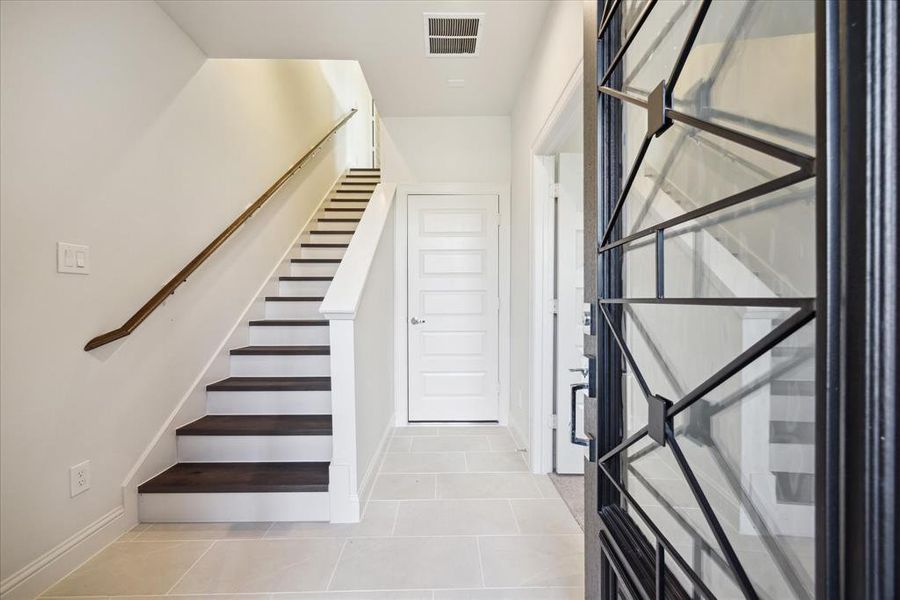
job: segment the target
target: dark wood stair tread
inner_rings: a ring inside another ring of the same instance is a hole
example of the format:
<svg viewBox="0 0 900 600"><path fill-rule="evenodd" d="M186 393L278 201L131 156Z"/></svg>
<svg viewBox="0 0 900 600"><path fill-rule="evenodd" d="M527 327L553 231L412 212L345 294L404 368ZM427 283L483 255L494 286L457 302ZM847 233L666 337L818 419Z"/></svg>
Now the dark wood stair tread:
<svg viewBox="0 0 900 600"><path fill-rule="evenodd" d="M341 212L362 212L365 210L362 208L339 208L327 207L323 209L324 211Z"/></svg>
<svg viewBox="0 0 900 600"><path fill-rule="evenodd" d="M312 414L313 415L208 415L176 429L177 436L326 436L332 434L332 415Z"/></svg>
<svg viewBox="0 0 900 600"><path fill-rule="evenodd" d="M308 233L318 235L346 235L355 233L354 230L312 230Z"/></svg>
<svg viewBox="0 0 900 600"><path fill-rule="evenodd" d="M239 392L252 391L331 391L331 377L230 377L207 385L207 391Z"/></svg>
<svg viewBox="0 0 900 600"><path fill-rule="evenodd" d="M347 243L309 243L303 242L300 247L325 248L345 248L350 245Z"/></svg>
<svg viewBox="0 0 900 600"><path fill-rule="evenodd" d="M179 463L139 486L138 493L242 493L265 492L328 492L328 474L329 462L295 462L243 463Z"/></svg>
<svg viewBox="0 0 900 600"><path fill-rule="evenodd" d="M316 345L296 346L298 345L252 345L231 349L230 354L239 356L262 355L268 356L272 355L311 356L325 356L330 355L330 346Z"/></svg>
<svg viewBox="0 0 900 600"><path fill-rule="evenodd" d="M249 323L250 326L327 326L330 322L325 319L263 319L261 320L251 320Z"/></svg>
<svg viewBox="0 0 900 600"><path fill-rule="evenodd" d="M334 277L330 276L280 276L279 279L281 281L332 281Z"/></svg>
<svg viewBox="0 0 900 600"><path fill-rule="evenodd" d="M354 218L319 218L318 221L321 222L326 222L355 223L359 223L362 219Z"/></svg>

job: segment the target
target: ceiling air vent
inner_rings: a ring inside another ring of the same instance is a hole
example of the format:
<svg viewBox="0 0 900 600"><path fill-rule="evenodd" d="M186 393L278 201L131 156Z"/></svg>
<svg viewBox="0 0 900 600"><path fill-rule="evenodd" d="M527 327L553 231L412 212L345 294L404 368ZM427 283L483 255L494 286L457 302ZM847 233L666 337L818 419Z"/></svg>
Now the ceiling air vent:
<svg viewBox="0 0 900 600"><path fill-rule="evenodd" d="M480 35L483 31L483 14L433 13L425 13L426 56L464 57L477 56L480 48Z"/></svg>

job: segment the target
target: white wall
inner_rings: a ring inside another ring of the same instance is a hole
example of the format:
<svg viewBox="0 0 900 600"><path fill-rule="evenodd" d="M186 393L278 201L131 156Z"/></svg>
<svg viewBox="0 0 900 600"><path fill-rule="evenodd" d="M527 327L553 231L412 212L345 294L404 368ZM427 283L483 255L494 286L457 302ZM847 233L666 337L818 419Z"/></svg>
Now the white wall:
<svg viewBox="0 0 900 600"><path fill-rule="evenodd" d="M130 337L87 354L81 348L90 337L119 325L332 126L349 105L368 108L369 97L355 63L329 64L298 61L208 60L154 2L3 2L0 23L2 85L0 89L0 177L2 361L0 368L2 475L0 578L5 579L122 503L122 481L216 350L327 189L357 150L341 136L265 207ZM57 240L91 245L91 275L57 275L54 262ZM92 488L69 499L68 467L84 460L92 461Z"/></svg>
<svg viewBox="0 0 900 600"><path fill-rule="evenodd" d="M559 1L551 4L541 35L520 88L511 121L511 248L530 249L533 214L531 184L532 147L560 95L582 58L582 3L575 1ZM531 330L531 268L530 251L515 252L511 253L511 380L510 425L519 441L530 449L529 423L530 383L529 353Z"/></svg>
<svg viewBox="0 0 900 600"><path fill-rule="evenodd" d="M483 117L382 117L381 154L383 180L398 183L466 183L470 182L489 183L503 183L510 180L510 118L505 116L487 116Z"/></svg>
<svg viewBox="0 0 900 600"><path fill-rule="evenodd" d="M354 321L357 449L357 483L361 486L370 486L373 482L366 479L367 475L371 478L373 468L378 458L379 446L383 439L387 428L392 426L394 414L394 376L396 372L394 338L394 212L396 204L392 204L373 258Z"/></svg>

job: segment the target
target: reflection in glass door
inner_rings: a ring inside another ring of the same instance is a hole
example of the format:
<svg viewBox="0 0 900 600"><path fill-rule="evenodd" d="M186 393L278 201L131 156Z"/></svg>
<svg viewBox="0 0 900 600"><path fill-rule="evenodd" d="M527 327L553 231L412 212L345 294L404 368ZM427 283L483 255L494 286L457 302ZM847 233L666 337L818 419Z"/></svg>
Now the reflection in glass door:
<svg viewBox="0 0 900 600"><path fill-rule="evenodd" d="M606 598L813 598L815 593L816 453L815 343L817 238L815 182L816 70L815 3L807 2L609 0L601 11L598 41L599 144L615 145L614 160L600 160L598 266L598 364L616 374L597 378L601 432L598 483L601 549L609 582L603 588Z"/></svg>

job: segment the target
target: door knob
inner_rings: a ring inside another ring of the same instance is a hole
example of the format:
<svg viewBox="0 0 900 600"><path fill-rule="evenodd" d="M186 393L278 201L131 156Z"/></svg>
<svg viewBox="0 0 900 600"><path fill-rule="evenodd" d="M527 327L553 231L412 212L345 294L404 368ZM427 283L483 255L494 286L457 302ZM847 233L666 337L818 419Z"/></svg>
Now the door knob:
<svg viewBox="0 0 900 600"><path fill-rule="evenodd" d="M425 319L421 320L417 319L416 317L412 317L409 322L413 325L423 324L427 321L423 320Z"/></svg>
<svg viewBox="0 0 900 600"><path fill-rule="evenodd" d="M586 368L569 368L568 371L571 372L577 372L581 373L584 378L588 375L588 369Z"/></svg>

